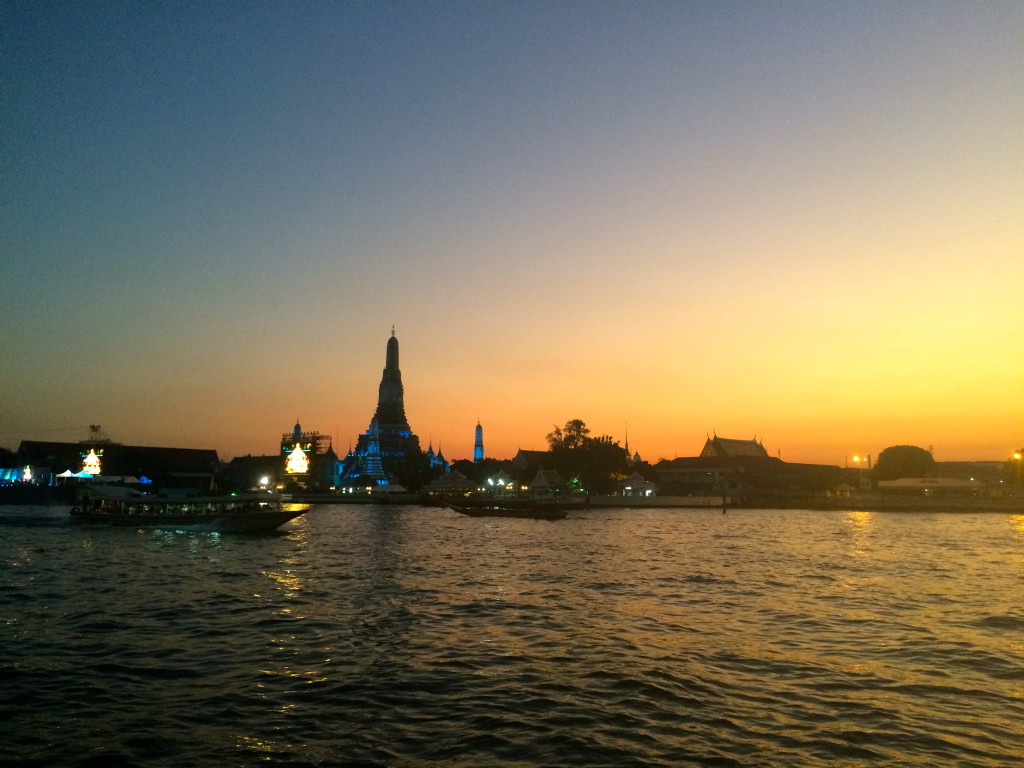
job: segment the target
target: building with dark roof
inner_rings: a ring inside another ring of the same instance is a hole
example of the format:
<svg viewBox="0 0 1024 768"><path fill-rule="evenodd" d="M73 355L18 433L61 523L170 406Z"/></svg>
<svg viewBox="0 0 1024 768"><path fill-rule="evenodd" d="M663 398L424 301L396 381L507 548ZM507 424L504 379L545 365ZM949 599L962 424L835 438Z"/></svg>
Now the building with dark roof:
<svg viewBox="0 0 1024 768"><path fill-rule="evenodd" d="M550 451L546 451L519 449L511 461L512 469L518 472L523 471L546 469L551 457Z"/></svg>
<svg viewBox="0 0 1024 768"><path fill-rule="evenodd" d="M250 455L235 457L227 464L225 471L225 481L226 489L232 491L249 490L259 488L272 488L282 481L282 458L277 454L251 456Z"/></svg>
<svg viewBox="0 0 1024 768"><path fill-rule="evenodd" d="M699 456L705 458L750 457L768 457L769 455L761 442L755 439L749 440L730 439L720 437L716 435L708 438Z"/></svg>
<svg viewBox="0 0 1024 768"><path fill-rule="evenodd" d="M660 496L705 496L725 494L745 505L783 506L812 500L829 494L845 480L846 472L837 466L785 462L769 454L761 441L724 438L715 435L708 438L699 456L662 461L654 466Z"/></svg>
<svg viewBox="0 0 1024 768"><path fill-rule="evenodd" d="M838 466L790 463L768 455L703 456L683 457L660 462L654 466L659 494L673 496L705 496L725 493L747 505L780 506L823 497L845 480L844 470Z"/></svg>
<svg viewBox="0 0 1024 768"><path fill-rule="evenodd" d="M215 490L222 466L215 450L122 445L108 440L75 442L22 441L17 453L19 462L28 465L48 467L53 475L69 471L73 473L81 472L93 453L98 461L99 476L147 478L153 482L155 487L172 488L189 488L207 491Z"/></svg>

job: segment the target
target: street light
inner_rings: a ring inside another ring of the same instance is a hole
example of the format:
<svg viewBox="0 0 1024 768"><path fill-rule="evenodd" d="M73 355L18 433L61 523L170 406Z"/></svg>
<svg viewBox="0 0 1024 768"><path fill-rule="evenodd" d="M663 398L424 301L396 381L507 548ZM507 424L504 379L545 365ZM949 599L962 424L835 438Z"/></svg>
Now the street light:
<svg viewBox="0 0 1024 768"><path fill-rule="evenodd" d="M854 464L861 470L860 477L860 483L862 491L866 485L866 480L864 472L864 464L866 461L866 468L869 472L871 468L871 455L864 456L854 455L853 460Z"/></svg>

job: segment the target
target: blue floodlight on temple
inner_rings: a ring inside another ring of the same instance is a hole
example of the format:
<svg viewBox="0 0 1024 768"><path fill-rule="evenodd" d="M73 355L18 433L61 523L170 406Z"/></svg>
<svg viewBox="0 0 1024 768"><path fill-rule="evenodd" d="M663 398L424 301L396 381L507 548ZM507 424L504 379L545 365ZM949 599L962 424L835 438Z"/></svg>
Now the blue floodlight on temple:
<svg viewBox="0 0 1024 768"><path fill-rule="evenodd" d="M479 419L475 429L474 452L474 462L480 462L485 459L483 440L483 431Z"/></svg>
<svg viewBox="0 0 1024 768"><path fill-rule="evenodd" d="M393 328L387 343L386 361L381 380L377 407L368 429L358 437L356 446L346 459L344 477L355 478L364 475L377 478L388 476L383 465L387 460L400 460L408 456L419 455L421 451L418 436L413 433L406 417L404 406L404 392L399 365L399 347Z"/></svg>

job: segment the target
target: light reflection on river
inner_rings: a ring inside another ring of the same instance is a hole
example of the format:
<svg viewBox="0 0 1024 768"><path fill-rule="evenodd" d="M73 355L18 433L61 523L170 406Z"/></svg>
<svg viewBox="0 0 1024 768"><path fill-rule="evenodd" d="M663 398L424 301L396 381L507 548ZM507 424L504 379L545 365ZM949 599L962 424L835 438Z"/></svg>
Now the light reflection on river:
<svg viewBox="0 0 1024 768"><path fill-rule="evenodd" d="M1024 516L999 514L666 510L589 510L559 523L465 518L446 510L411 507L319 507L279 535L259 537L72 526L58 509L1 507L0 673L5 731L0 760L42 765L344 765L873 765L1012 765L1024 751Z"/></svg>

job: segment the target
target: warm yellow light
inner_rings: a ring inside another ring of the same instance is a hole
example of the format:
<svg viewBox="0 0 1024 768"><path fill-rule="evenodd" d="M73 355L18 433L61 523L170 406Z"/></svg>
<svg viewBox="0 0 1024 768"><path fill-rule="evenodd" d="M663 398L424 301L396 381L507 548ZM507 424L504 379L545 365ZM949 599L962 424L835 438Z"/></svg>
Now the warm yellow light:
<svg viewBox="0 0 1024 768"><path fill-rule="evenodd" d="M91 475L99 475L101 472L101 465L99 456L96 454L95 449L91 449L85 458L83 464L83 471Z"/></svg>
<svg viewBox="0 0 1024 768"><path fill-rule="evenodd" d="M304 474L308 472L309 466L309 459L303 451L297 442L286 463L286 472L290 474Z"/></svg>

